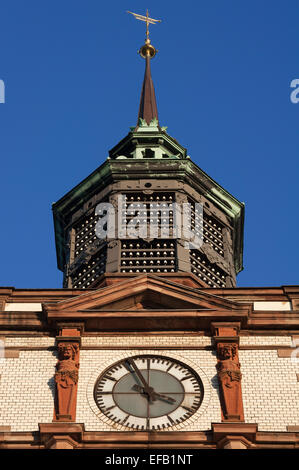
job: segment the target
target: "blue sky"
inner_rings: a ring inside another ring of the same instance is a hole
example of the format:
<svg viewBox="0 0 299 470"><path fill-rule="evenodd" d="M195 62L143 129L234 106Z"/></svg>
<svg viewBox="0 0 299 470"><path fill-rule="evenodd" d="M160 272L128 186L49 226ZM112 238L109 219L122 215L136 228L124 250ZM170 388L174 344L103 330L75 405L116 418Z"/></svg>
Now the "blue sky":
<svg viewBox="0 0 299 470"><path fill-rule="evenodd" d="M136 123L144 65L137 52L145 37L144 24L135 20L126 10L144 14L147 7L154 18L162 18L162 23L151 27L151 40L160 51L152 63L152 73L155 85L160 122L184 146L195 163L238 199L246 203L245 216L244 271L238 275L238 286L275 286L299 283L298 268L298 190L299 104L290 103L291 81L299 77L299 0L260 0L150 1L137 0L102 2L94 0L2 0L0 10L0 78L6 85L6 103L0 105L0 138L1 174L0 194L1 222L0 239L2 250L0 276L0 285L22 288L56 288L62 286L62 274L57 270L51 205L102 163L113 146L128 133L130 127Z"/></svg>

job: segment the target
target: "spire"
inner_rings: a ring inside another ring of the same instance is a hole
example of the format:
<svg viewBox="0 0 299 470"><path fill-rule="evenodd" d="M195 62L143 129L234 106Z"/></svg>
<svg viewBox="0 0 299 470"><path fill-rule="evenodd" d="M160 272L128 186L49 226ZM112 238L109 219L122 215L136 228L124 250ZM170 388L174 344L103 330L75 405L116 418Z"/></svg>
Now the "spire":
<svg viewBox="0 0 299 470"><path fill-rule="evenodd" d="M150 60L156 55L157 51L154 46L150 43L149 32L149 24L156 24L157 22L161 22L161 20L157 20L149 17L148 9L145 16L130 12L135 18L146 23L146 37L145 44L140 48L139 53L146 61L144 79L141 94L140 104L139 109L137 127L139 124L141 119L145 121L149 126L152 120L156 120L158 123L158 114L156 101L154 87L152 79L151 74Z"/></svg>
<svg viewBox="0 0 299 470"><path fill-rule="evenodd" d="M153 81L151 76L151 72L150 63L151 58L148 53L145 58L146 62L144 79L141 94L139 110L138 117L138 123L140 118L146 121L147 124L149 125L152 120L156 118L158 122L158 114L156 101Z"/></svg>

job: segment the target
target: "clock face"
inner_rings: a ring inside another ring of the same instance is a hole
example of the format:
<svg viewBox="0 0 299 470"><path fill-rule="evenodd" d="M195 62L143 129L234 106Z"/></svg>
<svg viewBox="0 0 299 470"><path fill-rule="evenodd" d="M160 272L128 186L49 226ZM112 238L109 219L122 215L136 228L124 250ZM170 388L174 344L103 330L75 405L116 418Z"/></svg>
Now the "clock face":
<svg viewBox="0 0 299 470"><path fill-rule="evenodd" d="M141 355L127 358L113 365L101 375L96 383L94 391L94 397L98 407L102 413L118 424L138 430L162 430L180 423L184 421L194 414L200 406L203 398L203 386L200 378L190 367L182 363L164 356L148 355Z"/></svg>

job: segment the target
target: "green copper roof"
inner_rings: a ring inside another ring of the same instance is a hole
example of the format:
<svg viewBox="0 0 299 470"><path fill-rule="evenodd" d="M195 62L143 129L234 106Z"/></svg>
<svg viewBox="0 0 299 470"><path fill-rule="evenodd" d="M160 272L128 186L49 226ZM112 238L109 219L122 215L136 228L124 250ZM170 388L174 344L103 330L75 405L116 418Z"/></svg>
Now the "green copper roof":
<svg viewBox="0 0 299 470"><path fill-rule="evenodd" d="M203 195L231 218L235 230L236 236L234 241L235 267L237 273L243 269L243 248L244 204L235 198L188 158L180 159L171 157L166 159L108 159L92 173L53 205L53 212L58 266L62 271L65 263L64 243L64 231L72 215L82 207L84 203L111 183L123 180L134 179L168 179L186 182Z"/></svg>

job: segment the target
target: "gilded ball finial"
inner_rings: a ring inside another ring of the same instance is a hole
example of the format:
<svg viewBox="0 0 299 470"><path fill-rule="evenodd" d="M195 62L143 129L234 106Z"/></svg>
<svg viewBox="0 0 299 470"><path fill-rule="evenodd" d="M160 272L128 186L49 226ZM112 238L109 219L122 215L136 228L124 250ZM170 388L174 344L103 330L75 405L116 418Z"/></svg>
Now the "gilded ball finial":
<svg viewBox="0 0 299 470"><path fill-rule="evenodd" d="M145 59L147 57L153 58L156 55L157 51L153 45L148 42L149 43L145 43L139 50L139 53L141 57Z"/></svg>
<svg viewBox="0 0 299 470"><path fill-rule="evenodd" d="M156 24L157 22L161 22L161 20L157 20L149 17L149 14L147 9L146 14L146 16L141 15L128 11L128 13L130 13L137 19L146 23L146 37L145 44L140 48L139 53L141 57L145 58L150 57L148 58L153 58L156 54L158 52L155 48L150 42L149 35L149 24Z"/></svg>

